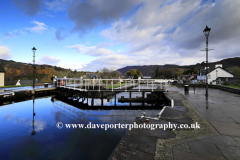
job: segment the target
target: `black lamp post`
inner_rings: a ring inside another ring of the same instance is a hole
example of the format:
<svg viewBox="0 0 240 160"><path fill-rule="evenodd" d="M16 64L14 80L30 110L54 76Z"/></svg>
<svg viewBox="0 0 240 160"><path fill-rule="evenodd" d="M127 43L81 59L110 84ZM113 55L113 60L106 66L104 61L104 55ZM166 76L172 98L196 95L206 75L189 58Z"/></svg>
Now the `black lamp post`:
<svg viewBox="0 0 240 160"><path fill-rule="evenodd" d="M35 68L36 70L35 65L35 53L37 49L34 47L32 48L33 54L33 70L34 68L33 73L33 88L35 88Z"/></svg>
<svg viewBox="0 0 240 160"><path fill-rule="evenodd" d="M203 31L204 34L206 38L206 97L208 97L208 76L207 78L208 70L208 39L210 32L211 28L207 28L209 27L207 25L206 27Z"/></svg>

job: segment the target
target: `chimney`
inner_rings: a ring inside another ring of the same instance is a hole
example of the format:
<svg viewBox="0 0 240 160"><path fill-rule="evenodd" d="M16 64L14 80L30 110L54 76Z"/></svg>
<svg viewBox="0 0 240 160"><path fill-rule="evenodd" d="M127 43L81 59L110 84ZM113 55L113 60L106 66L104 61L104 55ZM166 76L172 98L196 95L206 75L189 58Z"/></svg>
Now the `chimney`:
<svg viewBox="0 0 240 160"><path fill-rule="evenodd" d="M219 67L222 68L222 64L220 64L216 63L215 66L215 68Z"/></svg>

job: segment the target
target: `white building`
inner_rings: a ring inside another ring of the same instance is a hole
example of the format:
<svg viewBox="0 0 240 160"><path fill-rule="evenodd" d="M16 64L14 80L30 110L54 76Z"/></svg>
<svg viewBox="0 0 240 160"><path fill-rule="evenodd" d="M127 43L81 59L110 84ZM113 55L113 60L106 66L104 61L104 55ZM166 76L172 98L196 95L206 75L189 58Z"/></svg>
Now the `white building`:
<svg viewBox="0 0 240 160"><path fill-rule="evenodd" d="M222 68L222 64L217 64L216 63L215 68L210 68L209 67L207 76L208 78L208 83L212 83L215 84L216 79L219 77L234 77L233 73ZM205 84L206 76L206 67L204 70L200 70L200 73L198 77L197 75L197 80L199 81L203 81Z"/></svg>
<svg viewBox="0 0 240 160"><path fill-rule="evenodd" d="M4 86L4 82L5 74L6 72L1 64L0 65L0 86Z"/></svg>

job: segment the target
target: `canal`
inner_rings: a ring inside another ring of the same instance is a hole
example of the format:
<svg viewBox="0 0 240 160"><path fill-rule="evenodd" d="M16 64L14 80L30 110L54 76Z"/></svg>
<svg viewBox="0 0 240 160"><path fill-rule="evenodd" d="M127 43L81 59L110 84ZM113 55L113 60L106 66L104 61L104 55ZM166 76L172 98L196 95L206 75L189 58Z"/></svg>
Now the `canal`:
<svg viewBox="0 0 240 160"><path fill-rule="evenodd" d="M110 97L110 100L104 99L104 103L105 109L98 109L98 106L101 106L101 99L94 99L94 109L81 109L81 106L73 106L66 103L55 97L49 96L51 97L39 98L25 101L1 106L0 107L0 159L72 159L107 159L111 154L127 130L126 128L110 128L106 130L97 128L93 129L77 128L66 128L64 124L84 124L86 127L90 122L93 124L132 124L135 118L145 112L147 116L155 117L161 110L161 105L156 105L154 109L152 104L144 103L144 106L149 106L149 109L141 110L142 103L132 103L131 106L139 107L139 109L126 108L131 105L128 103L117 103L117 109L108 109L107 107L113 106L115 101L115 96ZM124 92L116 94L116 98L120 98L122 96L128 97L130 93ZM143 93L132 93L132 98L141 97ZM60 121L64 126L60 129L55 125ZM91 102L91 97L88 101L89 107ZM125 106L125 109L120 108Z"/></svg>

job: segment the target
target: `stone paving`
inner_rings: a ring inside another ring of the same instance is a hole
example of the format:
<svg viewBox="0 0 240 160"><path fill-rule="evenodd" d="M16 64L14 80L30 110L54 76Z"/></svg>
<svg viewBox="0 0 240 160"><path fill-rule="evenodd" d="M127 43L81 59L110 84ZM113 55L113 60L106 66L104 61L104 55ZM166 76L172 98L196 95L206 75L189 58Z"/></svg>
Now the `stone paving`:
<svg viewBox="0 0 240 160"><path fill-rule="evenodd" d="M183 94L186 98L188 102L192 107L201 117L201 119L205 120L211 129L212 133L205 134L198 136L193 136L192 138L188 138L180 140L176 139L168 142L161 139L158 139L156 151L164 145L165 153L165 157L160 157L155 154L155 159L175 159L173 160L183 159L187 160L188 159L227 159L234 160L240 159L240 95L235 94L223 91L216 89L209 89L209 97L206 101L205 94L205 88L190 88L189 94L185 94L183 88L169 87L168 90L176 90ZM170 92L169 96L173 96L174 99L174 95Z"/></svg>
<svg viewBox="0 0 240 160"><path fill-rule="evenodd" d="M34 88L31 86L23 86L21 87L16 87L4 88L0 88L0 90L9 91L14 91L12 92L17 91L27 90L31 90ZM44 88L44 85L39 85L41 86L35 86L35 90L36 89ZM48 85L48 89L49 88L53 87L53 85Z"/></svg>
<svg viewBox="0 0 240 160"><path fill-rule="evenodd" d="M170 123L177 125L176 131L171 128L165 130L161 128L157 128L156 130L144 129L132 129L131 131L127 131L126 133L109 158L109 160L128 159L140 160L153 159L162 159L169 158L173 157L173 154L178 154L178 150L172 149L173 142L178 141L185 144L185 139L195 137L201 135L208 135L212 133L210 128L196 113L193 109L188 103L185 97L177 91L169 92L168 93L173 99L174 97L175 105L173 108L167 107L162 114L160 120L149 119L147 122L144 118L141 120L138 118L134 119L137 124L149 123L150 124L161 124L165 125ZM190 129L178 129L179 125L184 124L190 125L196 122L201 123L201 128L196 130Z"/></svg>

